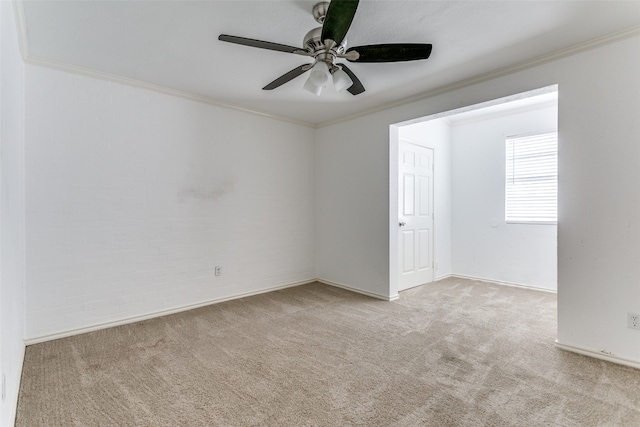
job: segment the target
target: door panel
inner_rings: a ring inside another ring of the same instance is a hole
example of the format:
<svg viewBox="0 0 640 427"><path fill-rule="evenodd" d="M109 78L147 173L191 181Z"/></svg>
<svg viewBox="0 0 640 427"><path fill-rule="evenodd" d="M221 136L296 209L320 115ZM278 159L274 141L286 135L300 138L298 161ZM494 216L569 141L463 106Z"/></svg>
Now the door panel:
<svg viewBox="0 0 640 427"><path fill-rule="evenodd" d="M413 230L404 230L402 233L403 244L402 247L406 255L402 258L404 259L402 273L412 273L415 269L414 265L415 259L414 255L415 241L415 234Z"/></svg>
<svg viewBox="0 0 640 427"><path fill-rule="evenodd" d="M418 241L419 252L418 256L419 262L418 266L422 270L430 268L431 261L430 244L431 244L430 237L430 230L419 230L418 237L419 235L419 243Z"/></svg>
<svg viewBox="0 0 640 427"><path fill-rule="evenodd" d="M419 215L425 217L431 215L430 196L431 191L431 187L430 178L427 176L419 176L419 189L420 193L418 198L419 202Z"/></svg>
<svg viewBox="0 0 640 427"><path fill-rule="evenodd" d="M410 151L405 151L403 157L402 156L405 165L414 166L415 166L415 153Z"/></svg>
<svg viewBox="0 0 640 427"><path fill-rule="evenodd" d="M401 141L400 146L399 207L399 265L400 269L399 290L406 289L433 281L433 150L428 148Z"/></svg>
<svg viewBox="0 0 640 427"><path fill-rule="evenodd" d="M414 198L415 188L414 184L415 178L413 174L405 174L403 177L403 208L402 213L405 217L414 215Z"/></svg>

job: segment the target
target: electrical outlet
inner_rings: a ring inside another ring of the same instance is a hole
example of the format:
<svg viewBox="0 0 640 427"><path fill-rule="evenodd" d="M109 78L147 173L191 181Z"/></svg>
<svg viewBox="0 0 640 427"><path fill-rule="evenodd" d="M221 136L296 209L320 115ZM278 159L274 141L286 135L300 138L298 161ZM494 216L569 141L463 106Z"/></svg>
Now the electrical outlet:
<svg viewBox="0 0 640 427"><path fill-rule="evenodd" d="M221 276L221 268L220 266L216 266L214 270L215 274L215 276Z"/></svg>
<svg viewBox="0 0 640 427"><path fill-rule="evenodd" d="M635 329L640 330L640 315L632 313L628 313L627 319L628 321L628 327L632 329Z"/></svg>

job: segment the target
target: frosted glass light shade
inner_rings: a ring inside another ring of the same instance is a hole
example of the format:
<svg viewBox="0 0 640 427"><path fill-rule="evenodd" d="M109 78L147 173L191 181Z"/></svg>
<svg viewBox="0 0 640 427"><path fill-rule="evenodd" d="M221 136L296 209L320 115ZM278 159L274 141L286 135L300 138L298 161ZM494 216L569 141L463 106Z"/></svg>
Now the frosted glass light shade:
<svg viewBox="0 0 640 427"><path fill-rule="evenodd" d="M309 80L316 86L321 87L325 86L329 80L331 76L327 64L323 61L318 61L313 67L310 72Z"/></svg>
<svg viewBox="0 0 640 427"><path fill-rule="evenodd" d="M303 88L303 89L317 96L319 96L320 95L322 91L322 87L314 85L310 78L308 78Z"/></svg>
<svg viewBox="0 0 640 427"><path fill-rule="evenodd" d="M336 92L340 92L350 87L353 83L353 82L347 73L341 69L339 69L333 73L333 82Z"/></svg>

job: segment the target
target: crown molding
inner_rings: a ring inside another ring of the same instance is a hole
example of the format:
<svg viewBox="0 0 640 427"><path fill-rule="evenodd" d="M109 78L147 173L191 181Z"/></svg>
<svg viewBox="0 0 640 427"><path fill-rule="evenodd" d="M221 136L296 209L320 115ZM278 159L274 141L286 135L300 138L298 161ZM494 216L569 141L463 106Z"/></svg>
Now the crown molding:
<svg viewBox="0 0 640 427"><path fill-rule="evenodd" d="M422 92L413 96L397 101L386 103L374 108L370 109L334 120L318 123L315 127L320 128L329 126L363 117L368 115L422 100L508 75L571 56L609 44L629 38L640 35L640 24L632 27L575 45L510 66L476 76L430 90Z"/></svg>
<svg viewBox="0 0 640 427"><path fill-rule="evenodd" d="M24 0L13 0L14 8L18 29L18 37L23 61L27 64L55 69L62 71L117 83L137 88L148 90L167 95L190 100L218 107L250 114L315 129L316 124L250 109L218 101L212 98L143 81L88 68L35 56L30 54L28 46L28 35L24 10Z"/></svg>
<svg viewBox="0 0 640 427"><path fill-rule="evenodd" d="M23 59L27 64L57 69L63 71L118 83L195 101L215 106L311 128L321 128L352 120L386 110L415 102L511 74L600 47L605 45L635 36L640 35L640 25L635 26L594 39L513 65L416 94L398 101L391 102L337 119L318 123L307 122L226 103L207 97L142 81L57 61L33 56L29 53L28 42L28 35L23 4L25 0L13 0L18 30L18 38Z"/></svg>
<svg viewBox="0 0 640 427"><path fill-rule="evenodd" d="M117 83L137 88L148 90L167 95L182 98L223 108L290 123L306 127L315 128L315 124L286 117L249 109L234 105L221 102L211 98L180 90L170 88L142 81L104 72L89 68L82 67L57 61L41 58L29 55L23 60L30 65L40 66L55 69L62 71Z"/></svg>

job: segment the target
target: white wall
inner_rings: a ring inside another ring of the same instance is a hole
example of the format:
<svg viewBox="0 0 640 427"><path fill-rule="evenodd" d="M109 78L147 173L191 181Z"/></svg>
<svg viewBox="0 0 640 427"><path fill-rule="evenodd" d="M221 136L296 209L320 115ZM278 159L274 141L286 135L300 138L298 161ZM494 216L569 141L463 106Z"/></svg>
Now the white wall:
<svg viewBox="0 0 640 427"><path fill-rule="evenodd" d="M559 148L560 164L558 246L558 339L560 343L598 352L604 350L616 356L640 362L640 333L626 327L626 312L640 312L640 189L640 129L637 125L640 109L640 37L634 36L544 64L412 103L319 129L316 152L318 204L318 271L320 276L345 285L389 296L389 125L559 83Z"/></svg>
<svg viewBox="0 0 640 427"><path fill-rule="evenodd" d="M109 82L40 67L26 65L26 338L33 341L83 328L118 321L291 284L315 278L315 211L313 129ZM222 276L214 277L215 265L222 266Z"/></svg>
<svg viewBox="0 0 640 427"><path fill-rule="evenodd" d="M640 36L592 52L588 52L571 59L572 73L562 78L559 94L559 212L558 267L559 343L610 353L640 362L640 332L625 327L627 312L640 313L640 125Z"/></svg>
<svg viewBox="0 0 640 427"><path fill-rule="evenodd" d="M20 55L12 3L4 1L0 3L0 189L0 366L6 382L6 395L1 404L0 419L0 426L12 426L14 422L24 351L23 330L24 308L23 304L24 236L23 158L24 146L23 123L23 86L24 66Z"/></svg>
<svg viewBox="0 0 640 427"><path fill-rule="evenodd" d="M389 285L389 123L370 120L361 127L360 122L348 122L329 127L318 129L316 151L317 232L317 272L320 279L383 297L391 297Z"/></svg>
<svg viewBox="0 0 640 427"><path fill-rule="evenodd" d="M434 260L436 265L435 274L435 280L452 274L452 184L451 129L448 123L441 119L436 119L399 127L399 138L434 149L434 214L435 218L434 231Z"/></svg>
<svg viewBox="0 0 640 427"><path fill-rule="evenodd" d="M453 271L459 275L555 290L557 286L557 225L505 224L505 137L557 129L557 106L528 111L524 111L455 124L452 128L453 204Z"/></svg>

